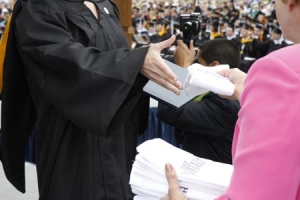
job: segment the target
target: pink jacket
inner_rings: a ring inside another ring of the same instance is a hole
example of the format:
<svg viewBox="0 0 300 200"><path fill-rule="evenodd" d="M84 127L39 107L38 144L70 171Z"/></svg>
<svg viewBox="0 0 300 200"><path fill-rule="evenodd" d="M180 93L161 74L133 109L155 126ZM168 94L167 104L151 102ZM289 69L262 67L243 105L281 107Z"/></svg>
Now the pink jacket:
<svg viewBox="0 0 300 200"><path fill-rule="evenodd" d="M265 57L260 59L253 64L248 74L245 82L244 89L241 99L241 109L239 113L239 118L236 125L232 149L234 170L230 184L225 194L217 199L220 200L300 200L299 185L300 187L300 45L293 45L274 52Z"/></svg>

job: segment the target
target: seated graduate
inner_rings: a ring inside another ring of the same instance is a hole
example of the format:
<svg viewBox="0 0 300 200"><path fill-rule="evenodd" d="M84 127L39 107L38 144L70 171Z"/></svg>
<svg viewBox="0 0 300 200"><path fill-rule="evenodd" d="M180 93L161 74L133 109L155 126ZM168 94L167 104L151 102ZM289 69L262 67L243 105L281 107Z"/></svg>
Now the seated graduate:
<svg viewBox="0 0 300 200"><path fill-rule="evenodd" d="M195 98L189 102L177 109L174 108L163 103L159 103L158 108L158 118L164 122L175 127L175 135L182 144L182 149L191 153L197 156L219 162L232 164L231 150L234 128L237 118L237 114L240 108L238 101L221 98L216 94L209 92ZM209 67L221 64L228 64L232 68L239 66L240 60L240 56L238 48L234 43L224 38L225 39L215 39L204 42L199 48L197 57L197 61L202 65ZM186 68L192 64L195 58L195 53L192 41L189 48L180 39L178 42L178 46L175 51L174 56L175 63L185 68Z"/></svg>
<svg viewBox="0 0 300 200"><path fill-rule="evenodd" d="M285 39L283 37L281 28L279 26L275 26L272 28L271 35L271 39L266 41L261 42L257 40L253 40L253 44L252 44L254 52L255 51L260 52L260 57L262 57L276 50L277 50L290 45L285 41Z"/></svg>
<svg viewBox="0 0 300 200"><path fill-rule="evenodd" d="M239 35L236 34L235 29L235 25L231 23L228 23L228 25L226 29L226 38L231 41L235 43L238 46L240 46L241 39L240 39Z"/></svg>

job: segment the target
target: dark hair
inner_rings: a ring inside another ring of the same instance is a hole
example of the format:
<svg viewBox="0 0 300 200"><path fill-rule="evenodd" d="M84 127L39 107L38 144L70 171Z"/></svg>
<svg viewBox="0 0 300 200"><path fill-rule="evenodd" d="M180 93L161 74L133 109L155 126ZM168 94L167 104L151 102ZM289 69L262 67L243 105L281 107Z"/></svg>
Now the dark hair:
<svg viewBox="0 0 300 200"><path fill-rule="evenodd" d="M233 42L229 40L222 38L219 38L211 40L205 42L198 47L201 51L199 55L206 63L210 63L214 61L218 61L221 64L228 64L230 68L235 68L239 67L240 61L240 53L238 48L236 44Z"/></svg>
<svg viewBox="0 0 300 200"><path fill-rule="evenodd" d="M202 13L202 11L200 6L196 6L194 10L194 12L199 13L203 14Z"/></svg>

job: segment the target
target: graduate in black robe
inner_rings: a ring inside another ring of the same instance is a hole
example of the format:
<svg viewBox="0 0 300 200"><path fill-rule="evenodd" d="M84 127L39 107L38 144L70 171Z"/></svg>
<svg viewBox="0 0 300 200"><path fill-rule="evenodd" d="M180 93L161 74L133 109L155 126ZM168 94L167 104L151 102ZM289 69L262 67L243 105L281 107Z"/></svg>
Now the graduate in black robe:
<svg viewBox="0 0 300 200"><path fill-rule="evenodd" d="M175 36L167 41L144 48L136 49L131 51L119 22L119 18L117 8L111 0L96 0L92 2L84 2L80 0L18 0L16 4L11 25L4 67L4 81L2 97L2 132L1 139L2 147L1 160L8 180L21 192L25 192L24 171L25 150L27 140L34 127L36 134L36 162L40 200L97 200L108 199L112 200L131 199L132 195L129 185L129 174L136 151L137 136L139 129L138 119L139 115L138 103L142 94L142 88L149 79L154 80L175 92L179 92L180 84L160 56L160 50L169 46L174 42Z"/></svg>

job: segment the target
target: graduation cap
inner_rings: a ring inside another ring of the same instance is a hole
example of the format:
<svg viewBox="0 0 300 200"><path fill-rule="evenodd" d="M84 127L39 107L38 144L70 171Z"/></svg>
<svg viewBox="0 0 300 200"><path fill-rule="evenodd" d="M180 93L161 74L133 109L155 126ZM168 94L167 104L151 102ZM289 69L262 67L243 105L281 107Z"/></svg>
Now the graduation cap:
<svg viewBox="0 0 300 200"><path fill-rule="evenodd" d="M282 31L280 27L278 26L274 26L273 30L272 28L272 32L273 32L280 35L282 34Z"/></svg>
<svg viewBox="0 0 300 200"><path fill-rule="evenodd" d="M143 23L144 22L144 18L136 18L135 21L136 19L136 23Z"/></svg>
<svg viewBox="0 0 300 200"><path fill-rule="evenodd" d="M157 21L157 24L165 24L165 20L162 18L155 21Z"/></svg>
<svg viewBox="0 0 300 200"><path fill-rule="evenodd" d="M211 22L211 26L215 27L216 28L220 27L219 26L219 21L218 20L214 20Z"/></svg>
<svg viewBox="0 0 300 200"><path fill-rule="evenodd" d="M207 11L213 11L213 10L210 6L209 8L208 6Z"/></svg>
<svg viewBox="0 0 300 200"><path fill-rule="evenodd" d="M222 20L224 23L229 23L230 20L228 16L224 16L223 15Z"/></svg>
<svg viewBox="0 0 300 200"><path fill-rule="evenodd" d="M221 14L219 11L215 10L213 12L214 15L218 16L222 15Z"/></svg>
<svg viewBox="0 0 300 200"><path fill-rule="evenodd" d="M211 24L213 22L215 21L218 21L220 19L217 17L212 17L209 19Z"/></svg>
<svg viewBox="0 0 300 200"><path fill-rule="evenodd" d="M164 10L163 9L159 9L158 8L157 13L164 13Z"/></svg>
<svg viewBox="0 0 300 200"><path fill-rule="evenodd" d="M226 27L231 28L234 32L235 29L235 25L232 23L228 23L228 26Z"/></svg>
<svg viewBox="0 0 300 200"><path fill-rule="evenodd" d="M149 27L154 27L156 23L155 21L150 21L149 23Z"/></svg>
<svg viewBox="0 0 300 200"><path fill-rule="evenodd" d="M196 6L194 10L194 12L201 13L202 13L200 6Z"/></svg>
<svg viewBox="0 0 300 200"><path fill-rule="evenodd" d="M171 24L171 20L167 18L162 19L158 20L157 24L165 25L165 27L169 27ZM175 20L172 21L175 22Z"/></svg>
<svg viewBox="0 0 300 200"><path fill-rule="evenodd" d="M239 23L239 28L243 28L241 27L247 22L245 20L241 20Z"/></svg>
<svg viewBox="0 0 300 200"><path fill-rule="evenodd" d="M261 11L258 11L258 12L255 17L257 18L260 14L261 15L266 16L266 14Z"/></svg>
<svg viewBox="0 0 300 200"><path fill-rule="evenodd" d="M139 11L141 9L139 7L135 6L131 9Z"/></svg>
<svg viewBox="0 0 300 200"><path fill-rule="evenodd" d="M252 17L247 15L245 16L245 20L249 21L250 23L254 23L255 21L256 20Z"/></svg>
<svg viewBox="0 0 300 200"><path fill-rule="evenodd" d="M223 7L223 10L226 9L228 10L229 8L227 5Z"/></svg>
<svg viewBox="0 0 300 200"><path fill-rule="evenodd" d="M247 23L245 23L241 25L241 28L248 30L251 30L252 27Z"/></svg>
<svg viewBox="0 0 300 200"><path fill-rule="evenodd" d="M255 26L256 28L261 30L264 29L264 25L259 23L256 23Z"/></svg>

